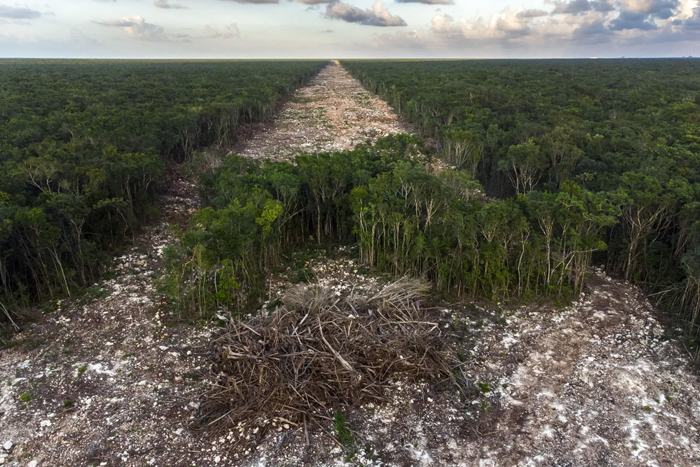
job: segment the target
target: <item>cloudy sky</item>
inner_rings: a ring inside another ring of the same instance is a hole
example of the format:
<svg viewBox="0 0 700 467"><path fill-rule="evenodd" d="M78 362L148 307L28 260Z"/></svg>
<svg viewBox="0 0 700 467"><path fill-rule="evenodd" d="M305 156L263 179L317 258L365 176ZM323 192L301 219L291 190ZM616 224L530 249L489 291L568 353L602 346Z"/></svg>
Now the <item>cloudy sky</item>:
<svg viewBox="0 0 700 467"><path fill-rule="evenodd" d="M50 0L39 3L13 3L0 0L0 57L169 58L262 58L445 57L450 58L609 57L700 56L700 0L298 0Z"/></svg>

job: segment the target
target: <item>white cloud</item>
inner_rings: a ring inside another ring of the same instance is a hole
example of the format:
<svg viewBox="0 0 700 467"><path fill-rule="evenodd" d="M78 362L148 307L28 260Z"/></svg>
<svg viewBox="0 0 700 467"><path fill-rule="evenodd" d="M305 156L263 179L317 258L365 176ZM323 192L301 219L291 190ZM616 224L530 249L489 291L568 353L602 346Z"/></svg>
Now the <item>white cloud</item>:
<svg viewBox="0 0 700 467"><path fill-rule="evenodd" d="M161 0L163 1L155 1L154 4L157 8L162 9L189 9L189 7L176 3L170 3L166 0Z"/></svg>
<svg viewBox="0 0 700 467"><path fill-rule="evenodd" d="M518 16L519 10L512 10L508 7L501 12L493 15L487 21L480 17L471 19L461 18L454 20L449 14L439 14L434 16L431 21L431 30L436 34L455 40L474 42L483 42L506 41L523 37L530 32L530 18L523 18Z"/></svg>
<svg viewBox="0 0 700 467"><path fill-rule="evenodd" d="M397 3L418 3L432 5L450 5L454 4L454 0L396 0Z"/></svg>
<svg viewBox="0 0 700 467"><path fill-rule="evenodd" d="M279 0L226 0L229 1L234 1L238 3L259 4L275 4L279 3Z"/></svg>
<svg viewBox="0 0 700 467"><path fill-rule="evenodd" d="M237 23L231 23L225 26L221 29L220 29L214 25L206 25L204 29L206 37L227 40L236 37L240 37L240 31L238 27Z"/></svg>
<svg viewBox="0 0 700 467"><path fill-rule="evenodd" d="M185 34L166 35L163 28L154 24L146 22L141 16L137 16L130 18L121 18L123 19L104 22L94 22L97 24L108 27L120 28L126 32L130 36L141 40L156 41L173 41L184 42L189 40L189 36Z"/></svg>
<svg viewBox="0 0 700 467"><path fill-rule="evenodd" d="M376 48L384 49L388 48L416 50L425 48L427 44L427 40L421 32L415 29L408 31L398 31L393 34L378 34L374 36L372 43Z"/></svg>
<svg viewBox="0 0 700 467"><path fill-rule="evenodd" d="M41 12L24 7L13 7L4 5L0 5L0 18L17 19L34 19L38 18L42 16Z"/></svg>
<svg viewBox="0 0 700 467"><path fill-rule="evenodd" d="M332 3L328 5L325 15L326 17L352 23L356 23L364 25L385 27L398 26L406 26L406 22L401 17L392 15L383 5L381 1L377 0L370 9L361 9L355 6L340 2Z"/></svg>
<svg viewBox="0 0 700 467"><path fill-rule="evenodd" d="M518 11L516 14L517 17L522 19L531 18L536 18L546 16L550 14L548 12L540 9L524 9L526 10Z"/></svg>
<svg viewBox="0 0 700 467"><path fill-rule="evenodd" d="M700 29L695 21L698 14L687 8L687 0L620 0L614 5L606 0L573 0L566 2L554 1L555 8L549 16L545 10L506 7L501 11L487 18L455 18L446 14L436 14L431 21L432 41L444 47L463 47L470 44L505 49L520 47L524 50L551 50L610 42L622 47L664 42L697 40Z"/></svg>

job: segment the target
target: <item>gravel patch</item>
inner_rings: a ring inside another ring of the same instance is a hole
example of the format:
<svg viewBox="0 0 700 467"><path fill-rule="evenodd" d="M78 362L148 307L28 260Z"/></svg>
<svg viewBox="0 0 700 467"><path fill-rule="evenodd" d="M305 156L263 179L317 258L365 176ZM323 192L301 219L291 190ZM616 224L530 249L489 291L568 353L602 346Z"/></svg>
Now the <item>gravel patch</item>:
<svg viewBox="0 0 700 467"><path fill-rule="evenodd" d="M289 101L284 104L272 123L268 125L257 125L249 138L245 138L232 151L244 156L258 159L287 160L301 153L312 153L353 149L358 143L372 142L389 134L411 133L410 125L399 119L386 102L371 94L338 63L333 62L317 74L308 85L297 90Z"/></svg>

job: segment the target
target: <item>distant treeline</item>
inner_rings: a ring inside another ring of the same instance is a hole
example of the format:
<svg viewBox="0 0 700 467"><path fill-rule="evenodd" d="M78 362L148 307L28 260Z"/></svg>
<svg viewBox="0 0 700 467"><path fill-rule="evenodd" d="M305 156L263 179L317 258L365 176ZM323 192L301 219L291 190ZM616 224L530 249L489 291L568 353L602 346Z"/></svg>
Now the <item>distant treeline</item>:
<svg viewBox="0 0 700 467"><path fill-rule="evenodd" d="M272 114L278 102L320 70L326 62L148 62L118 61L36 61L10 60L0 62L0 306L0 325L11 309L70 294L75 288L91 284L103 269L104 252L117 246L130 237L140 221L156 213L152 203L168 160L186 161L196 149L206 145L226 146L235 140L240 125L264 120Z"/></svg>
<svg viewBox="0 0 700 467"><path fill-rule="evenodd" d="M399 135L382 138L373 146L362 145L351 151L296 156L295 162L260 162L230 155L216 173L204 177L203 187L212 205L196 213L183 235L182 245L170 246L166 253L167 274L160 285L184 315L204 315L221 306L243 311L265 295L266 274L282 264L284 255L313 238L314 245L353 241L359 244L362 263L396 275L417 275L431 280L440 291L453 296L498 299L541 296L572 296L582 285L594 252L605 250L605 230L618 222L623 201L617 194L593 193L568 180L557 194L534 192L505 200L486 200L479 184L466 170L443 170L437 175L426 169L425 142L417 136Z"/></svg>
<svg viewBox="0 0 700 467"><path fill-rule="evenodd" d="M515 200L518 194L549 199L566 196L573 184L611 201L620 209L618 221L605 228L601 240L608 246L595 252L595 260L611 273L641 284L661 306L685 319L691 345L697 353L700 334L700 60L662 59L657 60L599 60L459 61L347 61L342 64L371 91L386 99L397 112L414 123L422 135L436 139L445 160L479 179L490 197ZM547 220L537 222L543 232L551 231ZM558 231L552 230L551 239L563 241ZM556 209L569 208L557 200ZM546 217L545 207L537 209L539 214Z"/></svg>

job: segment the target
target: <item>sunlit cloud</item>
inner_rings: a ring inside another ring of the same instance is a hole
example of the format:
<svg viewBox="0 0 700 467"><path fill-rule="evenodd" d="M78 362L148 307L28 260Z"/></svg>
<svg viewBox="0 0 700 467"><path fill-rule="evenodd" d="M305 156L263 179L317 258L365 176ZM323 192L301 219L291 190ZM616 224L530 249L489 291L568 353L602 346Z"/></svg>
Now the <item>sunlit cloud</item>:
<svg viewBox="0 0 700 467"><path fill-rule="evenodd" d="M50 3L52 12L46 4L0 1L0 29L4 31L4 47L0 48L0 56L18 56L24 49L8 46L11 36L30 44L29 32L44 46L32 48L32 56L46 54L77 56L81 53L123 57L163 56L172 57L327 57L331 55L359 57L410 57L413 52L416 57L480 57L584 56L689 55L700 46L700 0L542 0L473 4L452 0L380 0L362 4L353 0L158 0L89 0L81 3L65 0ZM214 41L235 43L236 47L212 47ZM187 49L175 44L189 42ZM146 47L136 41L152 43Z"/></svg>
<svg viewBox="0 0 700 467"><path fill-rule="evenodd" d="M189 41L189 35L184 33L166 34L163 27L150 23L140 16L135 17L103 22L97 21L93 23L108 27L120 28L130 36L140 40L155 41L167 41L184 42Z"/></svg>
<svg viewBox="0 0 700 467"><path fill-rule="evenodd" d="M399 26L406 26L406 22L401 17L392 15L383 5L381 1L376 1L370 9L363 9L341 2L329 4L324 15L328 18L341 20L346 22L372 26L386 27Z"/></svg>
<svg viewBox="0 0 700 467"><path fill-rule="evenodd" d="M700 35L700 14L697 6L690 13L682 8L681 2L677 0L621 0L614 5L606 1L574 0L567 2L553 2L554 8L550 14L544 9L507 8L486 18L455 17L444 13L433 15L430 30L432 36L425 37L424 42L443 47L463 47L469 45L514 50L518 48L525 50L545 50L552 47L575 46L615 43L619 46L631 46L639 44L698 40Z"/></svg>

